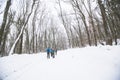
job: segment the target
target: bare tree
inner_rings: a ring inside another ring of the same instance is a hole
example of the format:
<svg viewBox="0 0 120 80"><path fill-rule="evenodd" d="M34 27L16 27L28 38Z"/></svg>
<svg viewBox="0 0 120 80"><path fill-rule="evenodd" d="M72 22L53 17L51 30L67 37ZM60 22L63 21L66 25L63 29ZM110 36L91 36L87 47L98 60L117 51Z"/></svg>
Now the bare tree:
<svg viewBox="0 0 120 80"><path fill-rule="evenodd" d="M65 17L66 17L65 13L64 13L63 13L61 5L61 1L59 0L58 1L58 2L60 9L60 16L62 20L62 23L64 27L68 38L69 46L70 48L71 46L71 44L69 31L66 21L64 17ZM64 16L62 15L64 14Z"/></svg>
<svg viewBox="0 0 120 80"><path fill-rule="evenodd" d="M107 23L107 18L106 20L107 17L105 11L106 13L105 9L104 5L103 5L101 0L98 0L98 2L102 16L103 23L105 35L106 41L106 45L112 45L112 41L109 30Z"/></svg>
<svg viewBox="0 0 120 80"><path fill-rule="evenodd" d="M93 13L91 7L92 7L91 2L90 0L87 0L89 9L89 11L88 11L84 2L83 3L84 6L90 18L90 22L92 26L93 35L94 37L93 36L94 39L94 43L96 47L97 45L97 35L96 31L95 26L93 15Z"/></svg>
<svg viewBox="0 0 120 80"><path fill-rule="evenodd" d="M81 28L80 22L81 24L79 17L79 15L77 15L77 12L73 4L72 5L73 9L75 13L76 21L77 19L77 24L78 28L75 26L73 26L73 27L79 36L79 38L82 48L84 46L82 33Z"/></svg>
<svg viewBox="0 0 120 80"><path fill-rule="evenodd" d="M88 27L86 22L86 18L80 6L84 5L79 3L81 2L77 0L72 0L71 3L75 8L79 14L84 24L86 30L88 43L91 47L90 33L89 35L89 32Z"/></svg>
<svg viewBox="0 0 120 80"><path fill-rule="evenodd" d="M28 29L28 25L26 25L25 32L26 36L25 45L26 53L30 53L29 54L31 53L30 46L30 42Z"/></svg>
<svg viewBox="0 0 120 80"><path fill-rule="evenodd" d="M20 38L23 33L24 29L26 26L31 15L33 11L33 10L36 0L33 0L33 1L30 12L27 17L25 22L21 29L20 33L16 39L12 47L11 48L10 53L9 51L9 55L12 55L13 52L16 44Z"/></svg>
<svg viewBox="0 0 120 80"><path fill-rule="evenodd" d="M120 31L119 32L120 28L120 22L119 24L120 20L120 11L119 13L120 4L119 6L120 2L117 0L113 0L115 1L109 0L111 1L105 1L105 4L104 4L106 11L107 16L106 20L107 18L107 23L109 26L111 33L112 39L114 39L116 45L117 43L117 38L119 38L120 36L119 37Z"/></svg>
<svg viewBox="0 0 120 80"><path fill-rule="evenodd" d="M2 46L3 37L6 25L8 13L9 9L11 5L11 0L8 0L4 11L3 19L2 23L0 27L0 53L1 55L1 51L2 47L1 44Z"/></svg>
<svg viewBox="0 0 120 80"><path fill-rule="evenodd" d="M1 56L7 56L8 54L6 47L7 47L6 44L8 35L10 32L10 26L12 25L14 17L15 17L15 12L13 12L10 10L9 14L8 12L8 17L5 29L3 37L3 42L1 46L2 50L1 51Z"/></svg>

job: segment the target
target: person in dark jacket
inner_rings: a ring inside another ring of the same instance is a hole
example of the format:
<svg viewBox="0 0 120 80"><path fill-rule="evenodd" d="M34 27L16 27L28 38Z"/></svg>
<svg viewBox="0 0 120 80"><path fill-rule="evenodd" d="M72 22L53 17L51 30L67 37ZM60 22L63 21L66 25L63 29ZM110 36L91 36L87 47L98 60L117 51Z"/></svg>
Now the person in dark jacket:
<svg viewBox="0 0 120 80"><path fill-rule="evenodd" d="M46 50L47 52L47 58L49 59L50 58L51 48L48 47Z"/></svg>
<svg viewBox="0 0 120 80"><path fill-rule="evenodd" d="M53 49L51 49L51 57L54 58L55 58L55 54Z"/></svg>

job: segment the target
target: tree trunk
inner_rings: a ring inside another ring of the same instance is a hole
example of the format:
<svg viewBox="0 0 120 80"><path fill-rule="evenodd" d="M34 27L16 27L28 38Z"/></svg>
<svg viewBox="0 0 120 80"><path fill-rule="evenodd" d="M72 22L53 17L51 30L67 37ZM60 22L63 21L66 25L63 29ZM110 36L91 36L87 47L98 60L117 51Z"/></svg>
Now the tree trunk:
<svg viewBox="0 0 120 80"><path fill-rule="evenodd" d="M20 49L19 47L20 51L19 49L19 54L22 54L22 50L23 40L23 34L21 34L20 41L20 47L19 45Z"/></svg>
<svg viewBox="0 0 120 80"><path fill-rule="evenodd" d="M0 53L1 55L2 43L1 45L3 38L4 32L7 20L7 17L9 9L11 5L11 0L8 0L4 11L3 19L0 31Z"/></svg>
<svg viewBox="0 0 120 80"><path fill-rule="evenodd" d="M76 7L78 8L79 12L81 15L80 15L84 24L86 30L88 42L88 43L91 47L91 43L90 36L87 24L85 18L85 16L80 8L79 4L77 0L74 1L77 1L73 3L76 3Z"/></svg>
<svg viewBox="0 0 120 80"><path fill-rule="evenodd" d="M98 3L101 11L103 23L105 34L106 41L106 45L112 45L112 40L109 33L107 24L106 17L105 9L104 5L103 5L101 0L98 0Z"/></svg>
<svg viewBox="0 0 120 80"><path fill-rule="evenodd" d="M37 34L36 35L36 53L38 52L37 48L38 50L38 45Z"/></svg>

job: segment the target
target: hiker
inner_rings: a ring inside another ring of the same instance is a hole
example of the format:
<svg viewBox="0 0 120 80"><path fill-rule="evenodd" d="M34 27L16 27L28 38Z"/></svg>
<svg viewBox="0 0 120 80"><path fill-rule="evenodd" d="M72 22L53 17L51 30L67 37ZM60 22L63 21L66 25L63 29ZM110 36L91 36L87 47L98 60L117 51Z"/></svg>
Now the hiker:
<svg viewBox="0 0 120 80"><path fill-rule="evenodd" d="M47 52L47 58L50 58L51 48L48 47L46 50Z"/></svg>
<svg viewBox="0 0 120 80"><path fill-rule="evenodd" d="M52 48L51 50L51 57L54 58L55 58L54 50Z"/></svg>

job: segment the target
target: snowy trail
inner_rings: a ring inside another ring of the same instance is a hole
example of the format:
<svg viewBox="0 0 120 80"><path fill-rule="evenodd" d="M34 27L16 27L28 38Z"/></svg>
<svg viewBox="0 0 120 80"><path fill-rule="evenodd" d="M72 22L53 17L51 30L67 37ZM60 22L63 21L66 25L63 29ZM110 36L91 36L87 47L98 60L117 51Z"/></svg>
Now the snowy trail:
<svg viewBox="0 0 120 80"><path fill-rule="evenodd" d="M58 54L55 59L48 59L46 58L46 54L44 53L29 55L16 55L7 59L8 58L4 59L4 58L0 60L0 65L3 64L3 68L2 70L0 69L0 75L4 75L3 76L3 80L119 80L120 73L120 50L119 52L120 46L115 46L117 47L90 47L78 49L72 49L63 51L59 51ZM6 68L6 72L2 73L1 73L3 70L4 72ZM6 77L4 76L5 74L9 75ZM2 60L4 61L1 61ZM7 62L4 62L5 61ZM10 67L7 67L8 66Z"/></svg>
<svg viewBox="0 0 120 80"><path fill-rule="evenodd" d="M6 57L1 59L2 62L4 62L4 63L0 63L1 67L0 65L0 71L3 73L0 73L1 76L0 77L4 78L4 80L17 80L22 74L22 73L26 72L29 68L31 65L32 67L32 61L27 59L25 62L24 59L21 58L27 58L28 56L27 57L23 56L14 55L16 56L12 56L9 58L8 56L8 60ZM14 58L15 57L17 58Z"/></svg>
<svg viewBox="0 0 120 80"><path fill-rule="evenodd" d="M71 61L72 65L66 61L64 61L64 64L62 61L55 59L49 59L51 60L46 60L42 62L36 62L27 73L23 73L23 76L19 79L17 80L25 80L23 79L30 80L40 80L38 79L45 80L72 80L75 79L76 75L75 78L73 74L76 74L77 70L78 69L73 66L75 66L73 62L72 63ZM71 77L69 76L73 76L73 79ZM68 75L69 70L70 72ZM30 77L31 76L33 77Z"/></svg>

